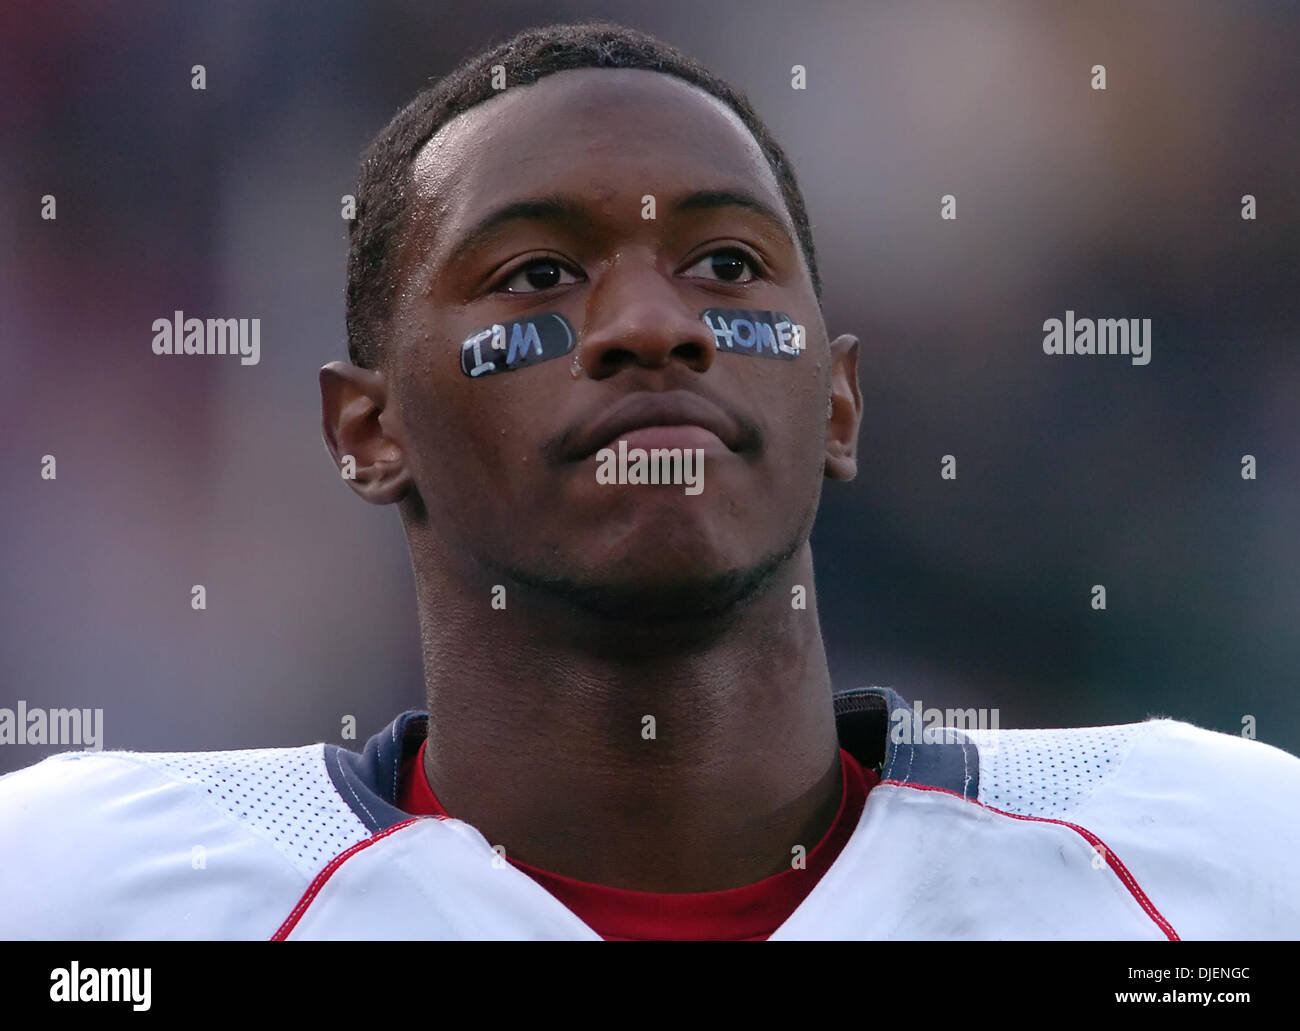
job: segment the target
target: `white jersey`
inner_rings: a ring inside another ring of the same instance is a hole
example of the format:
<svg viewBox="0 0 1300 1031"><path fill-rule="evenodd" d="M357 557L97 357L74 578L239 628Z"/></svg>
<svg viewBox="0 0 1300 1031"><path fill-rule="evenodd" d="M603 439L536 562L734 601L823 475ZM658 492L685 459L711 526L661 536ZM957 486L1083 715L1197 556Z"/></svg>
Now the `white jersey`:
<svg viewBox="0 0 1300 1031"><path fill-rule="evenodd" d="M1120 726L1047 730L947 731L940 741L900 742L897 719L908 704L889 688L862 688L835 696L842 747L881 774L845 847L813 889L769 939L1292 939L1300 937L1300 759L1274 747L1167 719ZM0 936L10 939L600 939L593 930L526 874L503 860L479 831L462 820L412 816L397 809L401 764L426 736L427 715L408 711L356 753L333 745L200 753L83 752L58 754L0 780Z"/></svg>

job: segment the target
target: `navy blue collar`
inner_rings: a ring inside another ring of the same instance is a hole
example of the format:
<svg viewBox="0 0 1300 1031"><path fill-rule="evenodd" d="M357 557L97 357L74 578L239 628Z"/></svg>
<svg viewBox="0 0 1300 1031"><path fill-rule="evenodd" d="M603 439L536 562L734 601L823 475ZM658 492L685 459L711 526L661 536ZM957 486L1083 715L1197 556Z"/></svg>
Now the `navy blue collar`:
<svg viewBox="0 0 1300 1031"><path fill-rule="evenodd" d="M861 687L834 694L833 700L839 743L865 768L874 769L882 779L942 788L972 799L978 794L979 750L959 732L948 732L940 742L911 741L912 734L897 732L905 724L911 728L913 708L896 691L887 687ZM410 709L368 740L360 753L326 743L326 767L339 794L373 834L411 817L397 807L402 762L415 753L427 735L428 713Z"/></svg>

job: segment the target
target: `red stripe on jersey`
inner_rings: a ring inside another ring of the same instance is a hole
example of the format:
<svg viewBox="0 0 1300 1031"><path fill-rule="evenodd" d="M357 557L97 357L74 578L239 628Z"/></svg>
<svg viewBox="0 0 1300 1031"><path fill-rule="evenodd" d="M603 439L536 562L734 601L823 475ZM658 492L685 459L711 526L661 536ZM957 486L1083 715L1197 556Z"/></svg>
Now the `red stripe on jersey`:
<svg viewBox="0 0 1300 1031"><path fill-rule="evenodd" d="M275 941L285 940L325 884L337 869L353 855L397 831L418 821L417 817L393 825L352 846L335 856L315 877L293 910L270 940Z"/></svg>
<svg viewBox="0 0 1300 1031"><path fill-rule="evenodd" d="M993 812L1016 819L1034 822L1042 822L1064 826L1078 833L1100 852L1108 868L1112 869L1136 901L1169 940L1181 940L1176 931L1150 900L1137 881L1115 853L1095 834L1082 826L1058 819L1030 816L1007 812L974 800L965 798L959 793L934 786L906 783L892 779L881 782L886 785L947 794L979 806Z"/></svg>
<svg viewBox="0 0 1300 1031"><path fill-rule="evenodd" d="M788 869L756 882L727 890L696 893L658 893L627 890L573 879L506 857L509 862L537 882L605 940L765 940L788 919L834 862L857 826L869 792L880 780L873 770L864 770L848 752L841 749L842 792L840 806L830 827L817 844L806 853L804 869ZM425 741L417 754L404 761L398 807L414 815L450 818L434 793L424 773Z"/></svg>

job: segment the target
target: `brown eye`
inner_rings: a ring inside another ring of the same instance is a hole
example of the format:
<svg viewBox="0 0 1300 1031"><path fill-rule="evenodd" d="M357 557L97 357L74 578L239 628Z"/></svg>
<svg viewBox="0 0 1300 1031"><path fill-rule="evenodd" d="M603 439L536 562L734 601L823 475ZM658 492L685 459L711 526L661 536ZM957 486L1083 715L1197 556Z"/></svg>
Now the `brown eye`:
<svg viewBox="0 0 1300 1031"><path fill-rule="evenodd" d="M528 262L502 283L500 289L513 293L528 293L542 291L565 283L562 277L568 270L554 258L539 258ZM579 282L576 276L567 282Z"/></svg>
<svg viewBox="0 0 1300 1031"><path fill-rule="evenodd" d="M746 283L752 281L757 275L744 278L746 267L753 272L757 263L743 250L736 248L725 248L713 252L695 264L688 272L707 266L708 270L703 277L731 283Z"/></svg>

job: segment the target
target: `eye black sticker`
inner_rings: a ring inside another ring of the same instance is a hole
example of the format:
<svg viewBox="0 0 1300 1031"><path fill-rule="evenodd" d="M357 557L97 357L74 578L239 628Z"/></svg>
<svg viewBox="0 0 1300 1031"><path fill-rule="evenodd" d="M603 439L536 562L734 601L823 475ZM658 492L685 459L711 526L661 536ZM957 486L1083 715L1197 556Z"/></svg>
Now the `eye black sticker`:
<svg viewBox="0 0 1300 1031"><path fill-rule="evenodd" d="M806 346L805 327L792 321L789 316L781 312L737 309L707 309L700 316L714 334L719 351L790 360L796 359Z"/></svg>
<svg viewBox="0 0 1300 1031"><path fill-rule="evenodd" d="M463 341L461 349L461 368L466 375L474 378L524 367L562 356L572 351L576 340L574 329L564 316L557 313L548 313L528 319L501 324L494 324L472 334Z"/></svg>

